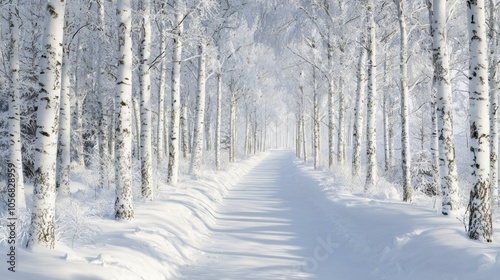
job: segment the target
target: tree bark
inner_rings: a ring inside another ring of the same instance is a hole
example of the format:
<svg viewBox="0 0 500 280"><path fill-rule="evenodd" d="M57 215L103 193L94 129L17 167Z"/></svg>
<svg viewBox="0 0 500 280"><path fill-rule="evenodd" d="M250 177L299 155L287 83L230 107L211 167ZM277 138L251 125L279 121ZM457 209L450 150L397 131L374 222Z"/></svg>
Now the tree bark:
<svg viewBox="0 0 500 280"><path fill-rule="evenodd" d="M131 35L132 21L132 14L130 0L117 0L116 12L118 17L119 35L118 33L119 51L119 57L117 75L117 106L118 113L117 117L116 138L116 159L117 173L116 190L115 213L115 219L120 220L132 220L134 217L134 213L132 201L132 156L131 152L132 144L131 106L132 100L132 39Z"/></svg>
<svg viewBox="0 0 500 280"><path fill-rule="evenodd" d="M13 0L10 5L9 18L9 23L11 28L10 33L11 36L9 50L10 61L9 62L11 74L11 88L9 92L9 141L9 156L8 162L9 176L8 174L9 189L13 186L16 204L15 205L15 211L26 208L24 188L23 168L22 155L20 116L20 103L21 99L20 92L20 66L19 55L20 27L20 21L18 8L19 0ZM15 217L16 215L11 215Z"/></svg>
<svg viewBox="0 0 500 280"><path fill-rule="evenodd" d="M167 57L166 53L167 49L167 39L165 31L161 31L161 50L162 54L161 63L161 68L159 88L158 107L158 112L157 135L157 160L158 164L162 163L165 157L166 151L165 141L166 135L166 124L165 126L166 121L165 114L166 114L165 105L165 94L167 70Z"/></svg>
<svg viewBox="0 0 500 280"><path fill-rule="evenodd" d="M472 169L471 178L471 185L469 211L470 209L468 234L471 239L479 240L485 242L492 242L493 229L492 220L490 190L490 140L489 107L488 68L488 52L486 32L485 7L484 0L476 0L474 1L467 1L468 10L469 50L469 103L470 137L471 165Z"/></svg>
<svg viewBox="0 0 500 280"><path fill-rule="evenodd" d="M330 69L328 84L328 143L329 151L328 155L329 163L329 169L332 169L333 165L335 152L334 149L334 140L335 136L334 134L335 130L334 117L334 95L335 91L334 78L334 73L333 69L334 65L334 50L333 43L330 39L327 46L328 56L328 60Z"/></svg>
<svg viewBox="0 0 500 280"><path fill-rule="evenodd" d="M183 16L179 6L178 0L173 0L173 7L178 9L175 16L175 31L173 54L172 87L172 101L170 131L169 156L168 177L167 182L172 185L176 186L178 182L179 162L179 133L180 111L180 77L182 54L182 44L183 22Z"/></svg>
<svg viewBox="0 0 500 280"><path fill-rule="evenodd" d="M141 0L142 10L141 39L139 53L141 61L139 68L140 72L139 79L141 95L140 96L141 100L140 105L141 133L140 141L141 153L141 193L143 198L147 200L153 200L153 185L152 146L152 132L151 109L151 84L149 60L150 60L151 36L151 22L150 18L151 0Z"/></svg>
<svg viewBox="0 0 500 280"><path fill-rule="evenodd" d="M354 118L353 139L354 137L352 171L353 176L359 176L361 167L361 148L363 133L363 115L365 98L366 80L365 74L366 70L367 51L366 40L364 32L361 34L360 45L360 55L358 65L358 82L357 89L356 102L354 112Z"/></svg>
<svg viewBox="0 0 500 280"><path fill-rule="evenodd" d="M376 115L377 98L376 71L376 34L374 16L374 7L373 0L368 0L368 5L367 9L368 15L369 45L368 52L369 56L368 67L368 84L367 107L367 139L368 141L367 146L368 168L365 186L365 190L371 190L376 184L378 174L376 143L376 121L375 123Z"/></svg>
<svg viewBox="0 0 500 280"><path fill-rule="evenodd" d="M401 75L400 79L401 95L401 120L402 132L401 136L402 158L403 188L403 201L407 202L411 202L412 198L411 169L411 158L409 136L409 122L408 101L409 97L408 82L408 69L407 65L408 57L408 41L407 37L405 13L404 2L406 0L398 0L398 8L400 32L400 67Z"/></svg>
<svg viewBox="0 0 500 280"><path fill-rule="evenodd" d="M34 171L35 175L33 194L33 206L29 236L28 247L32 248L41 247L53 249L55 245L55 201L57 148L59 121L59 101L61 90L61 75L64 16L65 16L65 0L48 0L45 6L45 15L44 30L42 38L42 53L40 61L40 72L39 79L40 90L38 99L36 140L35 145Z"/></svg>
<svg viewBox="0 0 500 280"><path fill-rule="evenodd" d="M317 68L313 67L313 135L314 165L314 169L319 169L320 161L320 138L319 117L319 96L317 88L317 84L316 69Z"/></svg>
<svg viewBox="0 0 500 280"><path fill-rule="evenodd" d="M497 10L496 4L497 6L496 0L489 0L490 17L489 21L490 29L489 35L490 43L490 57L491 59L489 73L490 89L489 93L490 103L490 171L491 197L492 206L496 206L499 204L498 181L498 134L498 96L500 93L499 85L497 81L499 76L498 73L500 60L499 57L500 53L498 50L500 47L500 43L498 37L498 26L496 14Z"/></svg>
<svg viewBox="0 0 500 280"><path fill-rule="evenodd" d="M216 171L220 170L221 166L221 162L220 158L221 154L221 128L222 106L222 71L220 71L217 75L217 113L216 120L215 143L215 159Z"/></svg>
<svg viewBox="0 0 500 280"><path fill-rule="evenodd" d="M453 114L451 90L451 82L449 76L449 60L446 40L447 36L446 27L446 1L434 0L433 5L433 27L432 31L433 43L433 51L436 73L437 95L437 102L439 137L440 168L442 201L442 215L448 215L455 209L458 202L458 189L457 174L453 128Z"/></svg>
<svg viewBox="0 0 500 280"><path fill-rule="evenodd" d="M200 175L201 169L203 149L204 118L205 116L205 96L206 88L205 90L206 68L206 45L203 41L199 46L199 52L200 56L199 60L198 89L196 112L195 120L194 133L193 151L192 153L190 171L191 175L196 176Z"/></svg>

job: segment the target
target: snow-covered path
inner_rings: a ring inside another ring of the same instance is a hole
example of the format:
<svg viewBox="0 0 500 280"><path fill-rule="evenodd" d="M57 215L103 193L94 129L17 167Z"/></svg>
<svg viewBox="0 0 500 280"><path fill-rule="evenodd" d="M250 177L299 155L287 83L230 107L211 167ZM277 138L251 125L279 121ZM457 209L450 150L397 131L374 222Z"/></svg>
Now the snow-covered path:
<svg viewBox="0 0 500 280"><path fill-rule="evenodd" d="M342 183L326 172L313 170L307 166L295 164L293 153L289 151L271 151L266 159L248 173L229 193L216 213L217 222L209 238L201 248L197 262L180 270L183 279L374 279L494 279L500 272L500 245L498 241L488 244L469 240L466 236L461 222L453 217L446 217L427 207L409 204L385 198L377 199L366 195L343 191ZM330 180L327 187L321 183ZM498 227L495 226L495 235L498 236Z"/></svg>
<svg viewBox="0 0 500 280"><path fill-rule="evenodd" d="M336 245L327 240L329 225L310 202L319 194L319 190L305 189L304 185L314 182L306 176L293 164L293 154L289 151L273 151L269 156L243 178L241 182L230 191L217 215L217 223L204 249L204 254L195 265L180 271L186 279L295 279L314 278L327 279L318 275L317 262L314 258L315 248L319 246L332 247ZM331 248L317 252L323 258Z"/></svg>

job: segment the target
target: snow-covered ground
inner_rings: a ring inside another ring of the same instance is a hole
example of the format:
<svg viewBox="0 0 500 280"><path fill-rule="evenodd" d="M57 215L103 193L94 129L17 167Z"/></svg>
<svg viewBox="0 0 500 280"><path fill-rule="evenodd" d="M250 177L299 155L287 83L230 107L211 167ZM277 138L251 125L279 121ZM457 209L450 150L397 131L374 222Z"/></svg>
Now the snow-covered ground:
<svg viewBox="0 0 500 280"><path fill-rule="evenodd" d="M90 222L82 227L81 233L92 227L98 227L93 244L75 243L63 233L56 249L34 252L18 249L18 272L12 273L7 271L4 263L1 267L0 279L421 279L496 279L500 273L500 248L498 223L495 224L494 242L489 244L468 240L463 223L454 217L445 217L438 213L427 200L413 204L399 202L398 192L386 186L370 195L362 194L355 180L321 171L315 171L309 166L295 161L292 151L274 150L231 166L228 171L217 174L206 174L199 180L185 179L177 190L160 184L160 193L154 203L136 203L136 219L132 222L115 222L110 214L99 217L87 217ZM71 210L71 202L65 200L65 207ZM2 243L0 250L6 253L6 246Z"/></svg>

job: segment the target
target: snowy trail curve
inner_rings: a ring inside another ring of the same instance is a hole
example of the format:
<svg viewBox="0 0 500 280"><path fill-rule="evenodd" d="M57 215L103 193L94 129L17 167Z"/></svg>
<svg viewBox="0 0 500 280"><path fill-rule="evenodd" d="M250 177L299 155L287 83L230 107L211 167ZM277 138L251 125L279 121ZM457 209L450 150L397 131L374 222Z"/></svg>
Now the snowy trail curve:
<svg viewBox="0 0 500 280"><path fill-rule="evenodd" d="M230 191L216 215L217 221L209 240L202 249L203 254L195 265L180 269L184 279L318 279L318 264L324 265L328 260L328 250L332 250L335 245L327 238L329 225L325 218L315 208L310 200L317 199L321 193L304 187L309 184L318 184L299 170L293 163L294 155L289 151L271 151L270 155L244 177L241 182Z"/></svg>

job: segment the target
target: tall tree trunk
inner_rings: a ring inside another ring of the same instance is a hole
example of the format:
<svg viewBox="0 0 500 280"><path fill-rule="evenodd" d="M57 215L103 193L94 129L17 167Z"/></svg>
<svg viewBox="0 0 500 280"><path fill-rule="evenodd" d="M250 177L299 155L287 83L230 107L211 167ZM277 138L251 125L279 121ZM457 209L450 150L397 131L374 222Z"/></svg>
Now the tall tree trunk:
<svg viewBox="0 0 500 280"><path fill-rule="evenodd" d="M446 1L434 0L433 5L433 27L432 31L433 43L433 51L436 73L437 94L438 100L437 104L439 135L440 168L442 201L442 214L447 215L451 213L455 209L458 202L458 192L457 171L455 159L455 150L453 130L453 114L451 90L451 81L449 77L449 59L447 51L447 44L446 40L447 36L446 27Z"/></svg>
<svg viewBox="0 0 500 280"><path fill-rule="evenodd" d="M401 90L401 110L402 132L401 136L402 158L403 186L403 201L407 202L411 202L412 198L411 169L411 159L409 137L409 122L408 101L409 97L408 82L408 69L407 65L408 57L407 36L404 3L405 0L399 0L398 7L400 34L401 41L400 46L400 50Z"/></svg>
<svg viewBox="0 0 500 280"><path fill-rule="evenodd" d="M365 96L366 83L366 79L365 75L366 69L367 51L366 40L364 32L361 34L360 45L360 55L358 65L358 82L357 89L356 102L354 112L354 122L353 135L354 141L353 154L352 171L353 176L359 176L361 167L361 147L363 135L363 116Z"/></svg>
<svg viewBox="0 0 500 280"><path fill-rule="evenodd" d="M377 167L376 136L376 121L375 123L376 115L377 98L376 71L376 35L374 15L374 5L373 0L368 0L368 5L367 10L368 14L369 36L370 38L368 51L369 55L368 68L368 84L367 107L367 137L368 141L367 146L368 168L365 186L365 190L370 190L375 186L378 175Z"/></svg>
<svg viewBox="0 0 500 280"><path fill-rule="evenodd" d="M211 109L210 111L211 99L209 95L207 98L207 104L205 112L205 124L207 125L204 125L205 131L205 141L206 151L211 151L212 147L212 133L211 118Z"/></svg>
<svg viewBox="0 0 500 280"><path fill-rule="evenodd" d="M499 85L497 81L499 76L498 74L500 59L499 60L500 50L499 52L500 44L497 33L498 31L498 26L496 14L497 10L496 4L497 6L496 0L489 0L490 17L489 21L490 29L490 59L489 79L490 83L490 131L490 173L491 197L492 205L497 206L499 202L498 183L498 149L499 151L498 142L498 96L500 93Z"/></svg>
<svg viewBox="0 0 500 280"><path fill-rule="evenodd" d="M337 160L340 166L343 166L345 163L345 110L344 91L344 87L343 82L341 77L339 80L339 92L338 90L339 96L339 115L338 138L338 151Z"/></svg>
<svg viewBox="0 0 500 280"><path fill-rule="evenodd" d="M319 96L317 88L317 84L316 69L317 68L313 67L313 137L314 159L314 169L318 169L320 164L320 138L319 117Z"/></svg>
<svg viewBox="0 0 500 280"><path fill-rule="evenodd" d="M469 50L469 102L470 136L471 166L472 166L470 199L469 208L470 212L469 217L469 226L468 235L472 239L488 242L492 242L493 229L492 220L490 190L490 143L489 104L488 73L488 50L486 33L485 6L484 0L476 0L474 1L467 1L468 10Z"/></svg>
<svg viewBox="0 0 500 280"><path fill-rule="evenodd" d="M101 161L100 168L100 187L109 186L109 169L110 161L108 145L109 147L109 116L107 102L108 99L106 94L104 78L106 74L106 70L104 66L104 50L99 49L97 54L98 56L98 67L96 81L96 91L99 97L100 117L101 117L99 127L99 152ZM104 0L99 0L97 4L98 12L98 25L100 32L98 41L102 47L106 44L104 39L106 34L105 29L106 28L105 21L105 5Z"/></svg>
<svg viewBox="0 0 500 280"><path fill-rule="evenodd" d="M188 157L189 151L188 144L189 140L188 129L187 115L188 116L187 112L188 112L187 104L183 104L182 106L181 104L180 123L180 136L181 140L180 144L181 148L182 156L185 161ZM183 103L187 103L187 99L186 101Z"/></svg>
<svg viewBox="0 0 500 280"><path fill-rule="evenodd" d="M15 204L15 211L26 208L23 174L22 157L21 132L20 123L20 70L19 59L20 21L18 8L19 0L13 0L10 5L9 18L10 28L11 26L10 35L11 35L9 48L11 79L11 88L9 92L9 153L10 157L8 161L8 186L9 194L14 194ZM14 212L13 217L17 217Z"/></svg>
<svg viewBox="0 0 500 280"><path fill-rule="evenodd" d="M206 88L205 90L206 68L206 45L203 41L199 46L199 50L200 56L199 61L198 90L196 111L194 131L193 135L194 139L190 170L191 175L196 176L200 174L202 161L203 147L204 120L205 114L205 96Z"/></svg>
<svg viewBox="0 0 500 280"><path fill-rule="evenodd" d="M168 175L168 183L175 186L178 182L179 164L179 133L180 111L180 77L182 54L182 44L183 22L183 15L180 9L179 0L173 0L173 7L178 9L176 12L174 25L175 27L175 33L173 51L172 89L172 98L170 130L170 139Z"/></svg>
<svg viewBox="0 0 500 280"><path fill-rule="evenodd" d="M392 103L392 99L388 90L384 90L382 100L383 106L383 117L384 139L384 171L389 172L392 167L392 149L390 133L393 128L390 122L392 121L391 117L391 113L393 109ZM383 84L387 86L388 72L387 66L388 60L388 56L386 52L383 67L384 67Z"/></svg>
<svg viewBox="0 0 500 280"><path fill-rule="evenodd" d="M75 141L77 160L77 165L81 168L85 168L85 151L84 146L83 117L84 103L86 98L85 93L81 90L79 86L80 76L80 65L84 65L81 59L80 45L81 47L79 35L76 44L75 58L76 62L74 68L74 91L76 103L76 131L75 135L76 141Z"/></svg>
<svg viewBox="0 0 500 280"><path fill-rule="evenodd" d="M436 83L437 79L435 58L433 55L433 75L431 87L431 120L432 124L431 143L431 149L432 158L433 170L435 170L434 179L435 189L435 193L438 194L441 187L440 175L439 162L439 130L438 126L437 105ZM433 15L432 0L427 0L428 16L429 18L430 34L433 34Z"/></svg>
<svg viewBox="0 0 500 280"><path fill-rule="evenodd" d="M131 106L132 100L132 39L131 35L132 21L132 14L130 0L117 0L116 12L118 17L119 32L118 37L119 57L117 73L117 103L118 109L116 135L116 159L117 173L116 190L115 213L115 219L120 220L132 220L134 217L134 213L132 201L132 156L131 152L132 144Z"/></svg>
<svg viewBox="0 0 500 280"><path fill-rule="evenodd" d="M328 59L330 70L329 68L328 87L328 155L329 169L332 169L333 165L335 152L334 149L334 140L335 136L334 133L335 129L334 118L334 95L335 91L334 78L334 73L333 69L334 65L334 47L330 37L327 48L328 54Z"/></svg>
<svg viewBox="0 0 500 280"><path fill-rule="evenodd" d="M56 183L57 189L59 194L66 196L70 194L70 186L69 188L70 181L71 147L71 113L70 90L71 89L69 73L70 65L70 55L69 44L63 49L63 58L61 74L61 92L60 103L59 126L59 143L58 148L59 152L58 173L58 179Z"/></svg>
<svg viewBox="0 0 500 280"><path fill-rule="evenodd" d="M133 133L133 136L135 136L135 144L133 141L133 147L132 152L133 150L133 155L135 155L136 159L140 161L141 159L140 147L141 139L141 122L140 99L140 95L138 99L134 96L132 98L134 118L133 118L135 125L135 131L134 129L135 135Z"/></svg>
<svg viewBox="0 0 500 280"><path fill-rule="evenodd" d="M245 134L244 151L244 155L246 158L249 154L250 146L250 137L251 131L250 133L251 128L250 127L250 122L249 112L248 106L247 106L245 122Z"/></svg>
<svg viewBox="0 0 500 280"><path fill-rule="evenodd" d="M153 171L152 160L152 132L151 109L151 84L149 60L150 60L151 36L151 22L150 18L151 4L151 0L141 0L142 8L141 40L139 49L141 62L139 66L140 70L139 80L141 93L140 96L141 100L140 105L141 133L140 141L141 153L141 195L147 200L153 200L153 186L154 184L152 175Z"/></svg>
<svg viewBox="0 0 500 280"><path fill-rule="evenodd" d="M308 158L307 149L306 129L305 118L304 114L302 114L301 121L301 127L303 139L303 144L302 142L303 148L303 158L304 162L307 162Z"/></svg>
<svg viewBox="0 0 500 280"><path fill-rule="evenodd" d="M258 134L257 117L257 107L255 104L253 114L253 147L252 145L253 150L253 154L256 154L258 145Z"/></svg>
<svg viewBox="0 0 500 280"><path fill-rule="evenodd" d="M236 89L235 89L230 86L231 95L230 106L230 143L229 158L229 162L235 162L236 152L237 147L236 146L236 101L237 103L236 96Z"/></svg>
<svg viewBox="0 0 500 280"><path fill-rule="evenodd" d="M36 140L35 144L34 173L33 206L28 244L29 248L42 247L54 249L55 243L55 196L58 129L59 101L61 90L61 74L64 17L65 13L65 0L48 0L45 6L45 17L44 30L42 38L42 53L40 61L40 70L39 81L40 89L38 101Z"/></svg>
<svg viewBox="0 0 500 280"><path fill-rule="evenodd" d="M162 54L161 61L161 68L159 88L158 107L158 112L157 135L157 160L158 164L162 163L166 153L166 148L165 144L166 132L165 104L165 93L167 73L167 57L166 53L167 49L167 42L166 31L161 31L161 50Z"/></svg>
<svg viewBox="0 0 500 280"><path fill-rule="evenodd" d="M216 171L220 170L221 166L220 156L221 156L221 128L222 106L222 71L220 71L217 75L217 113L216 120L215 143L215 159Z"/></svg>

